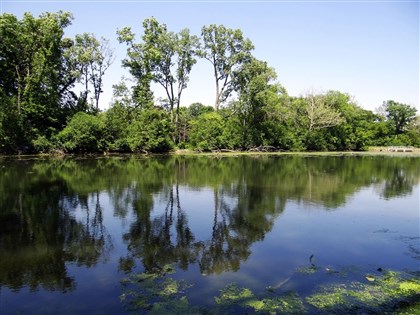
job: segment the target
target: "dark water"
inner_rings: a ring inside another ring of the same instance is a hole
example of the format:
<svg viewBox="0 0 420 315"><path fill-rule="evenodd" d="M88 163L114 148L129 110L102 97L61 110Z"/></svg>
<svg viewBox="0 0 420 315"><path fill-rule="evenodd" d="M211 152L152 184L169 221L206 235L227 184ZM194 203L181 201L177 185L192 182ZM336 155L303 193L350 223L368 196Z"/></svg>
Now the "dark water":
<svg viewBox="0 0 420 315"><path fill-rule="evenodd" d="M308 278L296 270L314 267L324 270L357 270L348 277L356 278L379 269L420 271L419 214L420 157L358 156L314 157L306 156L177 157L130 157L43 159L0 159L0 314L125 314L129 306L120 298L128 292L121 279L144 272L151 273L168 265L174 268L173 278L194 285L184 292L190 304L212 307L220 289L231 283L258 291L269 286L297 292L303 297L320 283L342 280L321 273Z"/></svg>

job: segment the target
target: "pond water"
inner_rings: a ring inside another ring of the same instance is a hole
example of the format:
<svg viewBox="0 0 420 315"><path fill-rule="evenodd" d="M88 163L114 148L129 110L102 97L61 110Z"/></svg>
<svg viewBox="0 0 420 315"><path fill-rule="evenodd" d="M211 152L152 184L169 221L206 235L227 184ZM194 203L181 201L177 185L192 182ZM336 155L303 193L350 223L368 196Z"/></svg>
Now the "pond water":
<svg viewBox="0 0 420 315"><path fill-rule="evenodd" d="M420 272L419 217L420 158L395 156L315 156L258 155L254 156L164 156L152 157L130 156L92 158L0 158L0 314L114 314L158 312L167 313L178 308L180 313L255 313L259 312L280 313L279 309L266 310L270 301L259 297L263 292L280 295L293 293L299 300L299 308L282 310L286 313L324 313L307 298L318 291L321 285L359 283L366 285L387 271L408 273L417 282ZM419 297L420 292L413 291L407 300ZM248 295L253 302L244 302Z"/></svg>

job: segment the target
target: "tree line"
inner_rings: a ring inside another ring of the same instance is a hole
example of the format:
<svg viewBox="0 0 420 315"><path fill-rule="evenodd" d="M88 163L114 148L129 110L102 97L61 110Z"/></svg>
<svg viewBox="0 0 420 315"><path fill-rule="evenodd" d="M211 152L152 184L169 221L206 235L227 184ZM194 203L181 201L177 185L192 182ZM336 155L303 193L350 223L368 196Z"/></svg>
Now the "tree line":
<svg viewBox="0 0 420 315"><path fill-rule="evenodd" d="M164 152L184 148L203 151L216 150L286 150L300 151L309 150L365 150L370 146L405 145L420 146L420 119L414 107L391 100L386 101L375 113L361 108L351 96L339 91L316 92L310 91L298 97L288 95L286 88L278 82L276 71L265 62L252 55L254 44L238 29L229 29L222 25L203 26L200 36L192 35L187 27L177 33L168 30L166 25L152 17L142 21L143 32L140 38L128 27L117 30L118 42L127 46L127 54L121 65L129 70L131 79L123 79L113 86L113 96L109 109L102 111L98 107L102 91L104 74L115 59L108 40L89 33L78 34L72 38L64 37L64 30L73 20L71 13L61 11L56 13L44 13L37 17L26 12L21 20L6 12L0 18L0 153L59 152L79 153L98 152ZM195 103L183 107L182 94L187 88L191 71L199 58L209 61L209 75L213 75L215 84L215 101L212 106ZM151 87L155 83L165 92L166 98L156 101Z"/></svg>

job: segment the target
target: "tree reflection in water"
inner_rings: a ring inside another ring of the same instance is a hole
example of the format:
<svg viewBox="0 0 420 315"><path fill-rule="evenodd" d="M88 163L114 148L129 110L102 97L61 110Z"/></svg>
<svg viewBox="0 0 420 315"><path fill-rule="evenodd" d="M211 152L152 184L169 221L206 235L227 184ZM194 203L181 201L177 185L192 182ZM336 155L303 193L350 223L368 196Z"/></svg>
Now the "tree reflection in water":
<svg viewBox="0 0 420 315"><path fill-rule="evenodd" d="M224 202L217 189L214 193L214 213L211 236L210 240L196 240L188 224L187 213L182 209L179 191L179 186L175 185L167 190L167 204L162 215L152 218L150 216L150 211L146 211L149 216L145 215L138 208L138 219L132 226L129 233L124 235L124 239L127 243L130 256L121 260L120 268L127 272L131 271L135 258L140 258L146 272L151 272L162 269L165 265L176 263L182 269L187 269L190 264L199 263L201 274L221 273L225 271L235 271L239 269L240 262L246 259L250 253L249 246L267 232L266 227L271 228L272 222L266 225L252 224L238 215Z"/></svg>
<svg viewBox="0 0 420 315"><path fill-rule="evenodd" d="M0 179L0 188L2 192L0 199L0 284L14 290L19 290L24 287L28 287L32 291L36 290L41 287L47 290L56 290L64 292L74 290L76 286L76 281L74 276L68 274L66 264L75 263L80 266L93 267L112 247L102 220L102 210L100 206L99 193L96 191L96 202L93 210L89 204L87 196L82 196L70 190L66 181L53 175L50 171L43 173L35 172L35 168L29 163L20 163L4 170ZM78 208L84 208L84 216L76 218Z"/></svg>
<svg viewBox="0 0 420 315"><path fill-rule="evenodd" d="M70 291L75 289L75 276L68 274L66 264L73 263L80 266L93 267L102 259L106 260L112 249L112 242L104 224L102 195L108 198L115 217L121 220L134 216L129 229L122 237L127 246L127 253L121 257L118 268L125 272L143 271L152 272L172 263L185 270L192 264L198 264L201 274L218 274L239 269L242 262L249 258L253 243L263 240L290 201L311 205L316 204L327 210L335 209L345 204L348 198L364 187L375 187L383 198L393 198L411 193L414 185L418 185L420 172L418 158L356 156L312 157L299 156L197 157L168 156L147 158L134 157L21 160L0 159L0 284L16 290L26 286L34 290L40 287L50 290ZM205 191L212 194L213 204L207 204L209 238L199 238L189 222L192 209L185 209L182 191Z"/></svg>

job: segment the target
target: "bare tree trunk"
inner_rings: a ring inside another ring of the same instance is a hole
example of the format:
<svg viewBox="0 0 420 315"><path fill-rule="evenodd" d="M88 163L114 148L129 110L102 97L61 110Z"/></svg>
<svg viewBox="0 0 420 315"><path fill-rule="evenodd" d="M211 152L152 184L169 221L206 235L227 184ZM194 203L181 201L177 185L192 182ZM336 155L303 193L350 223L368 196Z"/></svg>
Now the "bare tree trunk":
<svg viewBox="0 0 420 315"><path fill-rule="evenodd" d="M215 75L216 83L216 93L215 106L215 110L218 111L219 109L220 103L219 86L219 82L217 70L216 65L216 61L213 56L214 77Z"/></svg>
<svg viewBox="0 0 420 315"><path fill-rule="evenodd" d="M217 79L216 81L216 93L215 106L215 110L217 111L219 110L220 102L219 87L219 83Z"/></svg>
<svg viewBox="0 0 420 315"><path fill-rule="evenodd" d="M177 100L177 104L175 116L175 129L176 139L175 143L179 143L180 141L180 136L179 119L179 109L180 103L179 105L179 100Z"/></svg>

